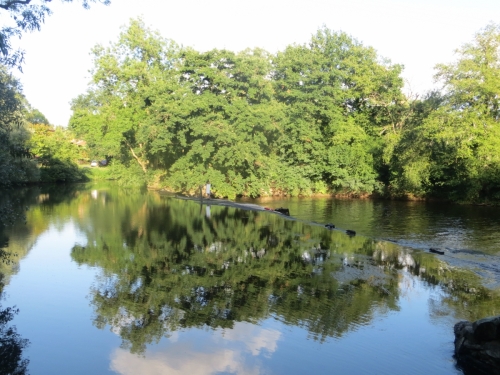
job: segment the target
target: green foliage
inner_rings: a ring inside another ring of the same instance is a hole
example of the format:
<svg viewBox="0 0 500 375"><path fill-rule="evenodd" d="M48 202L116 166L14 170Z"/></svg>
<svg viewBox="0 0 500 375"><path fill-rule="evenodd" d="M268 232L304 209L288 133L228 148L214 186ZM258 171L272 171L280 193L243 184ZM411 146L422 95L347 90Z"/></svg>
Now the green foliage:
<svg viewBox="0 0 500 375"><path fill-rule="evenodd" d="M473 43L467 44L457 51L459 57L457 62L449 65L438 65L436 77L442 81L445 91L445 95L431 94L416 107L417 114L413 125L402 134L396 146L392 163L393 177L392 182L396 191L402 194L412 194L422 196L432 196L459 201L470 201L498 200L500 196L500 157L498 153L500 146L500 28L494 25L490 25L477 34Z"/></svg>
<svg viewBox="0 0 500 375"><path fill-rule="evenodd" d="M279 104L273 100L271 83L266 78L270 68L269 54L261 50L247 50L238 54L228 51L211 51L204 53L188 50L183 53L181 83L184 106L171 100L166 101L155 100L152 110L158 114L154 121L162 139L168 139L169 150L162 149L167 155L169 174L167 183L171 184L176 188L186 191L193 190L208 179L213 183L215 195L231 197L238 195L258 196L264 192L267 187L265 181L273 162L271 158L275 143L279 136L279 128L277 124L282 116Z"/></svg>
<svg viewBox="0 0 500 375"><path fill-rule="evenodd" d="M93 84L88 91L73 102L74 114L69 125L98 154L113 157L114 163L128 168L134 164L140 165L148 184L192 193L208 180L212 182L214 195L232 198L239 195L254 196L270 194L312 194L318 188L323 192L333 190L354 193L371 192L377 184L372 153L374 131L386 123L384 114L391 101L401 97L400 67L378 62L376 53L344 34L336 34L326 29L320 30L309 46L292 47L275 57L260 49L246 50L239 53L223 50L203 52L181 48L145 27L141 20L132 20L129 26L122 30L118 42L108 47L97 46L94 50Z"/></svg>
<svg viewBox="0 0 500 375"><path fill-rule="evenodd" d="M11 75L10 75L5 67L0 65L0 131L5 134L5 132L9 131L23 123L23 100L20 83Z"/></svg>
<svg viewBox="0 0 500 375"><path fill-rule="evenodd" d="M499 98L500 82L500 25L490 24L483 30L475 35L473 43L466 44L456 51L459 57L457 62L448 65L442 64L437 66L436 78L442 81L448 97L448 105L457 110L472 111L481 116L485 116L497 121L500 121L500 102Z"/></svg>
<svg viewBox="0 0 500 375"><path fill-rule="evenodd" d="M50 125L49 122L42 112L34 108L30 109L32 110L29 110L27 115L26 116L26 121L31 124L38 125Z"/></svg>
<svg viewBox="0 0 500 375"><path fill-rule="evenodd" d="M178 47L173 43L160 37L157 33L146 28L141 20L132 20L129 28L122 31L119 42L108 47L96 46L93 51L94 59L93 84L88 93L74 100L72 107L74 114L70 122L70 128L79 136L85 136L92 158L98 159L113 158L113 162L133 171L139 165L144 175L147 175L150 162L149 155L151 132L142 130L147 126L147 117L151 103L149 96L150 85L165 79L174 66Z"/></svg>
<svg viewBox="0 0 500 375"><path fill-rule="evenodd" d="M379 63L376 53L372 48L365 47L345 33L336 33L324 28L316 33L308 45L288 47L276 56L276 70L274 82L278 100L286 105L288 119L284 126L284 136L281 143L280 157L285 164L301 166L301 177L315 182L324 181L335 190L345 192L370 192L376 187L374 164L372 157L373 137L388 121L385 112L392 102L402 97L401 91L402 81L400 77L401 67L387 62Z"/></svg>
<svg viewBox="0 0 500 375"><path fill-rule="evenodd" d="M8 186L14 183L21 183L38 181L39 176L35 162L31 160L29 150L26 145L30 135L28 130L25 126L24 117L25 112L24 107L25 100L21 92L21 87L18 81L11 76L4 67L0 67L0 186Z"/></svg>
<svg viewBox="0 0 500 375"><path fill-rule="evenodd" d="M84 170L80 169L77 165L69 160L64 160L48 157L43 160L42 166L40 170L40 178L42 182L73 182L84 181L88 180L84 172Z"/></svg>
<svg viewBox="0 0 500 375"><path fill-rule="evenodd" d="M43 114L39 111L30 107L22 95L19 83L7 73L6 68L0 68L0 186L8 186L14 184L45 182L70 182L86 180L85 176L74 162L85 159L85 150L72 143L72 134L64 129L53 129Z"/></svg>
<svg viewBox="0 0 500 375"><path fill-rule="evenodd" d="M32 134L28 144L31 151L35 156L40 166L41 178L41 182L75 182L87 180L84 170L80 169L75 161L86 160L86 150L72 142L73 136L71 132L62 128L54 128L49 125L40 125L32 124L31 127Z"/></svg>
<svg viewBox="0 0 500 375"><path fill-rule="evenodd" d="M444 197L455 200L470 200L498 199L500 192L498 181L499 162L497 157L499 109L498 27L491 25L476 37L476 42L459 49L460 58L456 64L438 66L437 77L443 80L445 93L432 92L419 100L402 95L402 66L380 58L373 48L365 46L347 34L322 28L304 45L292 45L274 56L260 49L246 50L239 53L223 50L200 52L179 46L147 28L141 20L131 20L130 25L123 29L117 42L108 47L98 46L94 48L93 82L87 93L74 100L70 127L78 136L86 139L92 159L112 159L116 172L114 177L126 183L142 181L148 185L193 194L210 179L214 195L222 197L273 195L307 195L326 192L356 195L375 193L401 197Z"/></svg>

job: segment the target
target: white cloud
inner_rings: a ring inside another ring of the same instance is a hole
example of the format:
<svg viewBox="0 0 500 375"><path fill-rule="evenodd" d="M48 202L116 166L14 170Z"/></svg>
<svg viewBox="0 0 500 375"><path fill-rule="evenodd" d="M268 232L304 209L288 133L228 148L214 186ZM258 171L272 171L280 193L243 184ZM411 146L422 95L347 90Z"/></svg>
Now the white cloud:
<svg viewBox="0 0 500 375"><path fill-rule="evenodd" d="M263 349L269 354L275 352L277 348L277 343L281 336L281 332L271 329L266 329L252 324L250 323L240 322L235 324L233 329L223 330L220 332L226 340L243 342L247 349L255 356L259 355Z"/></svg>
<svg viewBox="0 0 500 375"><path fill-rule="evenodd" d="M123 375L157 375L161 374L176 375L184 374L195 375L208 375L223 372L242 375L257 375L263 372L253 361L251 365L245 361L246 355L249 351L252 356L264 355L269 356L277 350L277 344L281 336L279 331L243 322L235 322L233 329L221 329L214 331L208 331L203 334L203 338L197 340L196 347L183 341L183 332L175 332L174 340L169 339L169 347L161 352L147 353L143 356L134 355L123 349L116 349L111 358L111 369Z"/></svg>
<svg viewBox="0 0 500 375"><path fill-rule="evenodd" d="M169 348L167 352L163 353L157 353L143 357L132 354L123 349L117 349L113 354L111 360L111 369L123 375L183 375L187 374L192 375L206 375L215 374L221 372L244 375L258 375L260 372L258 368L254 366L245 366L239 354L235 351L226 349L210 351L205 353L195 352L191 348L184 345L176 345Z"/></svg>

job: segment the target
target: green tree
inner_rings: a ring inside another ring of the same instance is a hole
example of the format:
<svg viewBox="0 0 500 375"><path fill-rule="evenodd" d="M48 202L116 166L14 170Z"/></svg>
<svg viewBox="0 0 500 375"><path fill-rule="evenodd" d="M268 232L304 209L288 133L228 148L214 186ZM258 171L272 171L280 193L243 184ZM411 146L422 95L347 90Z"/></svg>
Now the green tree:
<svg viewBox="0 0 500 375"><path fill-rule="evenodd" d="M0 187L14 183L33 181L38 181L38 174L35 163L30 158L30 152L25 143L29 138L29 133L25 125L26 101L22 94L20 83L8 73L5 67L0 66Z"/></svg>
<svg viewBox="0 0 500 375"><path fill-rule="evenodd" d="M81 181L85 179L84 175L74 162L80 158L80 150L70 142L71 136L68 131L61 129L55 130L51 126L43 124L48 122L44 115L39 111L31 107L22 94L20 84L8 74L5 68L0 68L0 186L24 183L32 183L42 181L60 182ZM41 174L37 164L41 164Z"/></svg>
<svg viewBox="0 0 500 375"><path fill-rule="evenodd" d="M71 141L75 138L70 130L59 127L55 128L49 125L39 124L30 124L31 137L27 143L30 151L35 157L40 166L41 178L41 182L74 182L87 180L86 176L83 170L78 167L77 162L85 159L86 151ZM43 114L40 115L44 118Z"/></svg>
<svg viewBox="0 0 500 375"><path fill-rule="evenodd" d="M135 171L142 171L142 176L137 176L144 181L147 177L150 163L147 143L150 133L147 129L143 131L141 129L148 126L147 118L150 110L151 102L149 89L153 82L167 80L167 76L173 71L176 63L178 47L171 41L165 39L145 26L142 20L131 20L130 25L122 30L118 42L107 47L97 46L93 49L94 60L93 83L87 93L74 100L72 106L74 113L70 121L70 127L78 136L86 139L92 157L99 159L105 157L112 158L114 162L129 169L129 175Z"/></svg>
<svg viewBox="0 0 500 375"><path fill-rule="evenodd" d="M115 164L127 169L125 177L139 173L141 178L151 184L161 185L183 191L194 191L209 178L213 182L215 195L234 197L239 194L257 196L267 189L272 170L277 170L274 146L280 134L279 124L282 116L281 106L273 99L272 85L268 77L271 67L269 54L259 49L237 53L215 50L203 53L188 49L181 49L173 42L162 38L159 34L148 29L141 20L132 20L129 26L123 30L118 42L107 48L99 46L94 49L93 84L86 95L82 95L73 102L74 114L69 124L79 137L85 138L90 149L97 155L112 157Z"/></svg>
<svg viewBox="0 0 500 375"><path fill-rule="evenodd" d="M37 109L33 108L29 108L28 110L28 114L26 116L26 121L31 124L37 124L37 125L41 124L46 125L50 125L50 124L47 118Z"/></svg>
<svg viewBox="0 0 500 375"><path fill-rule="evenodd" d="M490 24L484 29L477 33L472 43L468 43L455 51L459 58L455 63L437 65L436 79L442 82L448 100L447 104L454 109L464 111L468 110L497 122L500 121L500 25Z"/></svg>
<svg viewBox="0 0 500 375"><path fill-rule="evenodd" d="M194 190L208 179L213 183L215 195L233 197L237 195L257 196L268 190L272 173L276 168L276 143L280 135L280 125L283 115L280 104L274 100L272 86L268 77L271 67L269 54L263 50L255 49L236 53L224 50L213 50L203 54L190 49L183 52L180 68L181 86L176 94L178 100L163 96L154 101L152 108L153 122L157 126L158 135L154 151L159 150L165 153L168 173L168 181L174 188L186 191Z"/></svg>
<svg viewBox="0 0 500 375"><path fill-rule="evenodd" d="M335 190L358 193L363 192L370 192L376 187L373 153L375 145L374 138L391 120L387 109L402 98L401 90L402 80L399 75L402 67L385 61L381 63L374 49L363 45L345 33L336 33L324 27L314 35L308 45L296 45L288 47L276 57L274 79L277 99L287 105L287 117L280 155L283 161L299 175L293 177L305 181L323 181Z"/></svg>
<svg viewBox="0 0 500 375"><path fill-rule="evenodd" d="M437 66L436 78L443 83L444 93L441 97L435 95L429 97L426 103L431 109L426 116L403 136L401 142L397 147L400 159L395 166L394 183L408 193L423 196L437 196L455 200L469 201L500 200L500 194L500 124L500 27L496 25L489 25L475 36L474 41L457 50L458 59L455 63Z"/></svg>

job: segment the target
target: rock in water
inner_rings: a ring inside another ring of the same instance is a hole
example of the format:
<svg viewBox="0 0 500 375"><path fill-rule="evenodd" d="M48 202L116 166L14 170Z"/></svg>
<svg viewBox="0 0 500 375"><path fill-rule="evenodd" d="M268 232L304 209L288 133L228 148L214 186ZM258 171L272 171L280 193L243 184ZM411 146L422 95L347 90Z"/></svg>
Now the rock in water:
<svg viewBox="0 0 500 375"><path fill-rule="evenodd" d="M454 326L455 340L455 355L459 366L463 369L466 374L500 375L500 316L482 319L475 322L461 321Z"/></svg>
<svg viewBox="0 0 500 375"><path fill-rule="evenodd" d="M430 252L442 255L444 255L445 252L439 249L434 248L430 248L429 250Z"/></svg>
<svg viewBox="0 0 500 375"><path fill-rule="evenodd" d="M278 212L287 216L291 216L290 215L289 209L281 207L276 209L273 211Z"/></svg>

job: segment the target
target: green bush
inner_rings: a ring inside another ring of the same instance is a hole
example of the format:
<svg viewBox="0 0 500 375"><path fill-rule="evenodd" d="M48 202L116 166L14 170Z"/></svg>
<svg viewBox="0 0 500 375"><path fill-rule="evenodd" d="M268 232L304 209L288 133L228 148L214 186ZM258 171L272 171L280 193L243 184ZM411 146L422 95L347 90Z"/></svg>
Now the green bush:
<svg viewBox="0 0 500 375"><path fill-rule="evenodd" d="M86 175L84 170L79 168L75 163L69 160L63 160L49 157L42 161L42 167L40 168L41 174L41 182L81 182L90 180Z"/></svg>

